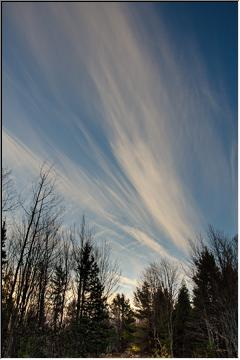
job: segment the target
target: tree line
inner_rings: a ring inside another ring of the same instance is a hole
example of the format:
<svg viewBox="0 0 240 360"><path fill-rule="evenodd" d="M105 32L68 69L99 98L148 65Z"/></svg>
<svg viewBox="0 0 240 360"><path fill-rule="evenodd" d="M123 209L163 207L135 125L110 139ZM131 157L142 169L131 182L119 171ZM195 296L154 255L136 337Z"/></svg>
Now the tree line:
<svg viewBox="0 0 240 360"><path fill-rule="evenodd" d="M52 169L43 165L31 192L24 200L16 193L10 170L2 168L2 224L1 228L2 310L1 330L2 334L2 357L107 357L125 355L125 357L237 357L238 333L238 278L237 235L232 240L210 226L206 238L192 244L192 251L189 257L190 262L184 280L181 280L179 266L164 258L150 264L141 275L133 295L132 303L124 294L117 293L121 273L118 264L112 260L111 249L106 242L99 246L83 215L80 224L67 228L64 224L64 211L63 202L58 193Z"/></svg>

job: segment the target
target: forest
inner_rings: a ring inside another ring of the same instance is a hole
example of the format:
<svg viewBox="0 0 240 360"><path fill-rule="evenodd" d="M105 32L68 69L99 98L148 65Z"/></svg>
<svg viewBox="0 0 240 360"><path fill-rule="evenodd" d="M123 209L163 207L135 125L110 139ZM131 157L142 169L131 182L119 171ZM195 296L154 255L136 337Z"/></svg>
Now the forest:
<svg viewBox="0 0 240 360"><path fill-rule="evenodd" d="M52 168L43 165L36 180L27 196L18 195L11 171L6 167L2 169L2 214L1 237L2 305L1 329L2 333L1 348L1 357L210 357L238 357L238 267L237 234L232 238L210 226L204 235L195 242L192 238L187 269L184 279L180 280L179 267L168 259L159 257L158 261L149 264L139 276L132 301L117 291L121 273L119 264L112 259L111 248L107 242L99 246L85 217L79 214L79 224L69 227L64 224L64 202L57 189L57 179Z"/></svg>

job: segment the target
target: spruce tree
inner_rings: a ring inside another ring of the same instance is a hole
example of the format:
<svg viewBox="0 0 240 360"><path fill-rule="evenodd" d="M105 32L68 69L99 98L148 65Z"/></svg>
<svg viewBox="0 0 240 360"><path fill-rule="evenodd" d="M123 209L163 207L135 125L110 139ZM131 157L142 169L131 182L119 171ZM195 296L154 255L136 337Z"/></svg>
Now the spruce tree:
<svg viewBox="0 0 240 360"><path fill-rule="evenodd" d="M52 299L53 317L53 327L56 332L57 328L61 327L63 310L64 304L64 294L67 278L66 280L66 275L62 266L61 262L58 262L60 263L55 265L54 272L51 283L52 294L51 295Z"/></svg>
<svg viewBox="0 0 240 360"><path fill-rule="evenodd" d="M215 355L216 345L217 340L216 335L216 319L219 315L217 309L217 301L219 294L219 286L220 274L213 255L205 246L199 258L195 260L196 272L193 278L195 285L193 291L193 316L195 331L195 347L198 353L206 357Z"/></svg>
<svg viewBox="0 0 240 360"><path fill-rule="evenodd" d="M117 294L113 300L111 306L112 321L116 332L116 342L115 346L116 350L121 352L125 351L132 340L135 327L135 323L134 314L132 310L128 299L125 298L124 294Z"/></svg>
<svg viewBox="0 0 240 360"><path fill-rule="evenodd" d="M105 353L109 342L109 333L110 331L109 316L107 308L106 298L103 297L104 288L100 281L99 276L99 269L96 261L94 257L93 253L91 253L90 260L90 264L87 285L87 298L85 304L85 320L88 324L89 332L87 339L87 352L94 356L98 356Z"/></svg>
<svg viewBox="0 0 240 360"><path fill-rule="evenodd" d="M179 290L177 302L174 313L174 357L190 357L189 341L188 336L188 330L191 313L191 308L189 294L188 290L184 282Z"/></svg>
<svg viewBox="0 0 240 360"><path fill-rule="evenodd" d="M153 315L152 308L152 299L151 294L150 287L147 281L144 281L142 285L136 288L136 292L134 294L134 304L136 308L136 316L138 320L138 324L136 334L136 341L141 350L141 353L144 354L148 353L148 354L152 353L154 346L154 336L152 324Z"/></svg>
<svg viewBox="0 0 240 360"><path fill-rule="evenodd" d="M77 290L77 297L76 306L73 310L73 318L71 322L70 329L71 335L66 356L81 357L91 356L95 357L105 353L107 348L110 336L110 331L109 318L106 300L103 295L104 288L99 279L99 269L94 256L94 248L90 241L86 241L83 245L78 254L77 263L75 270L78 287Z"/></svg>

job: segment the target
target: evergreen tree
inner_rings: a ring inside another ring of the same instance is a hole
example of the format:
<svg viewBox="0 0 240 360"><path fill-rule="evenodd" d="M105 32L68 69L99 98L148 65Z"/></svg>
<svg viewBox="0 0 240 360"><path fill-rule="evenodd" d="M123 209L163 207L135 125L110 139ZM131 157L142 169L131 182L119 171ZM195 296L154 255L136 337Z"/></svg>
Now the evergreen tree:
<svg viewBox="0 0 240 360"><path fill-rule="evenodd" d="M216 337L216 319L219 315L217 307L219 292L219 286L220 274L213 255L209 250L205 247L198 258L195 260L196 272L193 278L195 285L193 292L193 317L195 332L195 350L201 355L206 357L215 355L216 347L218 340Z"/></svg>
<svg viewBox="0 0 240 360"><path fill-rule="evenodd" d="M237 249L232 248L237 245L237 236L229 243L224 252L225 261L223 262L224 264L221 268L221 272L219 288L220 288L218 305L220 316L217 324L220 338L225 340L220 342L220 348L225 350L220 354L226 357L237 357L238 351L238 272L237 253Z"/></svg>
<svg viewBox="0 0 240 360"><path fill-rule="evenodd" d="M188 334L188 330L191 313L191 308L188 290L184 282L179 290L177 302L174 313L174 357L190 357L189 341Z"/></svg>
<svg viewBox="0 0 240 360"><path fill-rule="evenodd" d="M113 300L111 305L111 309L112 319L116 333L116 342L115 346L116 350L122 352L126 350L130 343L133 339L134 327L135 323L134 314L132 310L128 299L125 298L124 294L117 294Z"/></svg>
<svg viewBox="0 0 240 360"><path fill-rule="evenodd" d="M171 343L170 345L169 330L169 309L172 304L170 303L168 293L166 289L162 289L162 287L158 287L153 294L153 301L152 320L154 347L153 346L154 356L159 357L163 357L170 355L170 349Z"/></svg>
<svg viewBox="0 0 240 360"><path fill-rule="evenodd" d="M53 325L55 332L57 328L61 327L62 321L63 312L64 304L64 293L66 289L66 281L67 283L66 275L61 262L60 263L55 265L55 267L53 277L51 283L52 292L51 296L52 296L53 318Z"/></svg>
<svg viewBox="0 0 240 360"><path fill-rule="evenodd" d="M172 356L173 352L173 313L175 297L177 273L175 266L163 259L158 263L153 263L146 269L141 287L138 287L135 293L135 297L136 315L139 320L137 328L137 337L143 354L152 354L153 356L160 357Z"/></svg>
<svg viewBox="0 0 240 360"><path fill-rule="evenodd" d="M89 335L87 340L88 346L87 352L94 356L98 356L105 353L109 343L110 327L109 318L109 314L107 308L106 299L103 295L104 291L104 288L100 281L99 276L99 269L96 261L93 255L91 255L91 266L89 270L88 292L89 292L85 306L85 320L88 321L89 327Z"/></svg>
<svg viewBox="0 0 240 360"><path fill-rule="evenodd" d="M222 232L217 231L211 226L208 233L211 247L217 263L220 273L218 298L215 304L216 309L215 313L216 313L215 321L218 338L218 355L224 357L237 357L238 349L238 242L237 235L232 239L227 238Z"/></svg>
<svg viewBox="0 0 240 360"><path fill-rule="evenodd" d="M86 241L82 246L76 258L75 256L76 264L75 270L78 289L77 290L77 297L76 306L73 310L73 316L68 333L68 346L66 356L76 356L80 357L91 356L98 356L105 353L109 342L110 328L109 319L106 301L103 295L104 288L99 279L99 269L94 256L94 248L90 241Z"/></svg>
<svg viewBox="0 0 240 360"><path fill-rule="evenodd" d="M138 320L136 335L136 341L141 349L142 354L148 353L152 353L154 345L154 340L153 342L154 337L152 325L152 303L150 287L147 281L144 281L141 287L137 287L134 296L134 304L136 308L136 316Z"/></svg>

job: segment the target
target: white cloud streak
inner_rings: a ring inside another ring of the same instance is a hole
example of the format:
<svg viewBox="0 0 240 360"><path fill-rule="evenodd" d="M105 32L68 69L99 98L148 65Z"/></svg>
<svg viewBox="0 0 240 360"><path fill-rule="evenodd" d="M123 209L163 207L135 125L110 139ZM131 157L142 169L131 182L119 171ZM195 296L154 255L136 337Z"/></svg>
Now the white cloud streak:
<svg viewBox="0 0 240 360"><path fill-rule="evenodd" d="M39 4L15 4L12 12L19 31L30 50L38 70L57 104L55 110L62 126L69 129L79 128L75 138L79 150L88 153L91 163L101 169L103 176L98 176L67 156L60 144L53 144L46 134L44 140L51 144L52 152L58 167L61 190L83 208L96 215L95 221L104 226L111 225L118 236L118 230L135 240L135 244L142 244L152 252L160 255L174 258L175 254L170 253L168 244L176 251L184 253L188 252L188 240L206 224L206 220L198 206L196 196L193 192L191 178L195 169L210 193L225 188L232 190L232 177L234 165L225 153L211 117L220 111L219 98L209 83L198 52L180 61L162 23L155 29L156 19L153 14L148 14L153 29L158 31L158 39L153 50L139 22L138 13L129 12L128 7L122 4L63 4L43 5L52 25L52 32L43 26L42 17L38 15ZM114 165L97 141L93 139L87 125L74 112L65 101L61 80L65 79L66 87L71 89L73 98L78 93L88 100L97 115L93 122L96 129L103 133L119 168ZM28 150L22 143L23 159L18 159L17 155L20 151L18 139L6 135L5 151L7 159L23 161L31 167L37 161L34 154L30 161L29 151L34 151L34 145ZM32 101L36 104L44 102L37 88L32 85ZM191 75L185 64L186 60L191 62ZM67 119L60 113L63 106L67 114ZM93 90L93 94L83 92L85 87ZM87 143L87 149L82 149L82 138ZM40 134L38 140L40 148L43 141ZM194 161L194 170L190 167ZM234 160L234 154L229 158ZM218 187L220 177L222 181Z"/></svg>

